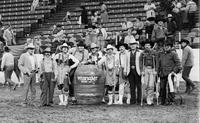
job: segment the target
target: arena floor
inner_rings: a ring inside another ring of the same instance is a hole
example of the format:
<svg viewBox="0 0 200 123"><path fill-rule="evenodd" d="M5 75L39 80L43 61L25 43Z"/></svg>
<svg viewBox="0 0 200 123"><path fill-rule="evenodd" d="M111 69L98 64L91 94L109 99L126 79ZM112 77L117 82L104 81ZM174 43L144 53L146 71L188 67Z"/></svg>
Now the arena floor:
<svg viewBox="0 0 200 123"><path fill-rule="evenodd" d="M199 118L199 111L198 96L199 90L195 90L192 94L189 95L183 94L184 88L185 87L184 83L181 83L181 94L184 98L184 105L159 106L155 106L151 107L146 106L142 107L138 105L124 105L118 106L120 105L107 106L106 104L98 105L70 105L66 107L56 105L52 107L23 107L21 104L22 99L20 96L22 93L22 86L15 91L11 91L7 88L0 87L0 123L199 123L200 119ZM39 104L39 100L40 90L37 86L37 97L36 104L40 105ZM58 103L58 92L56 89L55 98L55 103ZM198 86L200 86L200 83L198 82Z"/></svg>

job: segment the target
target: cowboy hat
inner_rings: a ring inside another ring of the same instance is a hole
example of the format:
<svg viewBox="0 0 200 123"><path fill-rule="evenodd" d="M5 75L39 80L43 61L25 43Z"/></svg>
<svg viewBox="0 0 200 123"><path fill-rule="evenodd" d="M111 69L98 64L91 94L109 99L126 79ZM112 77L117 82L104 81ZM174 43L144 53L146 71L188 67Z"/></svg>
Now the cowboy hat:
<svg viewBox="0 0 200 123"><path fill-rule="evenodd" d="M180 43L185 42L186 44L190 44L190 41L189 40L185 38L186 39L181 39Z"/></svg>
<svg viewBox="0 0 200 123"><path fill-rule="evenodd" d="M169 18L173 18L172 14L168 14L167 18L168 17Z"/></svg>
<svg viewBox="0 0 200 123"><path fill-rule="evenodd" d="M141 46L143 46L144 48L145 44L150 44L152 48L153 45L154 47L154 42L150 41L151 40L148 40L141 42Z"/></svg>
<svg viewBox="0 0 200 123"><path fill-rule="evenodd" d="M113 51L114 49L114 47L112 45L108 44L106 48L106 50L112 49Z"/></svg>
<svg viewBox="0 0 200 123"><path fill-rule="evenodd" d="M25 48L26 49L35 49L35 47L33 43L29 43Z"/></svg>
<svg viewBox="0 0 200 123"><path fill-rule="evenodd" d="M66 44L68 43L64 43L64 44L60 46L60 50L61 49L64 47L68 48L70 47Z"/></svg>
<svg viewBox="0 0 200 123"><path fill-rule="evenodd" d="M98 48L97 44L93 43L91 43L90 47L91 49Z"/></svg>
<svg viewBox="0 0 200 123"><path fill-rule="evenodd" d="M134 44L140 45L139 44L139 42L134 39L131 39L129 43L129 45Z"/></svg>
<svg viewBox="0 0 200 123"><path fill-rule="evenodd" d="M121 48L119 47L122 46L126 49L128 49L128 44L124 43L119 43L116 47L117 49Z"/></svg>
<svg viewBox="0 0 200 123"><path fill-rule="evenodd" d="M43 51L43 54L48 53L52 53L51 49L52 48L48 47Z"/></svg>
<svg viewBox="0 0 200 123"><path fill-rule="evenodd" d="M77 45L77 47L81 46L85 47L85 44L81 39Z"/></svg>

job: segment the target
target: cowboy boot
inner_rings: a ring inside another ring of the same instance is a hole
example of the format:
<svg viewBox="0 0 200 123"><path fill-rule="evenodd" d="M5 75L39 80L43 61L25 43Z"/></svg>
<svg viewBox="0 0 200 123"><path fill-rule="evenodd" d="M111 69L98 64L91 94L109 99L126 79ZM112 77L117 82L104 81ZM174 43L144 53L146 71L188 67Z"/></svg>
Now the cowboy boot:
<svg viewBox="0 0 200 123"><path fill-rule="evenodd" d="M119 95L119 99L118 104L122 105L123 103L123 95Z"/></svg>
<svg viewBox="0 0 200 123"><path fill-rule="evenodd" d="M113 103L113 94L108 94L108 96L109 100L108 105L112 105Z"/></svg>
<svg viewBox="0 0 200 123"><path fill-rule="evenodd" d="M59 97L60 101L59 105L64 105L64 101L63 98L64 100L64 95L62 94L60 94Z"/></svg>
<svg viewBox="0 0 200 123"><path fill-rule="evenodd" d="M68 104L68 96L66 95L64 95L64 100L63 105L67 106Z"/></svg>
<svg viewBox="0 0 200 123"><path fill-rule="evenodd" d="M129 94L127 94L127 98L126 103L129 104L130 104L131 95Z"/></svg>
<svg viewBox="0 0 200 123"><path fill-rule="evenodd" d="M115 94L114 97L114 103L112 104L118 104L118 98L119 98L118 94Z"/></svg>

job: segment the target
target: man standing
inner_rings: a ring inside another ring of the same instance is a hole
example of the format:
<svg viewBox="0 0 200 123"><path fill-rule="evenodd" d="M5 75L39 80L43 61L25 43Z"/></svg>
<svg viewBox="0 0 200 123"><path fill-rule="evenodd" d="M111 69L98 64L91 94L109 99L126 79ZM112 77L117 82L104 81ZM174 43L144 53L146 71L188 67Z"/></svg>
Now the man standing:
<svg viewBox="0 0 200 123"><path fill-rule="evenodd" d="M31 42L26 48L27 52L22 54L19 59L18 64L19 69L21 70L24 76L24 102L25 100L24 104L27 105L27 104L34 105L34 103L33 102L36 97L36 91L35 87L36 81L36 74L38 71L39 70L36 57L34 54L34 51L35 47ZM31 99L29 103L28 99L28 95L29 89L30 87L31 95Z"/></svg>
<svg viewBox="0 0 200 123"><path fill-rule="evenodd" d="M135 103L140 104L141 102L141 78L140 74L141 74L140 70L139 59L141 53L142 52L137 49L139 44L139 42L132 40L131 40L129 44L131 49L131 51L126 55L128 55L127 62L128 62L127 67L127 71L128 79L130 84L131 98L130 104L137 104ZM136 88L137 90L137 98L136 95Z"/></svg>
<svg viewBox="0 0 200 123"><path fill-rule="evenodd" d="M172 50L173 44L172 42L166 42L164 45L164 49L159 55L158 64L158 74L160 78L160 91L161 101L161 105L169 104L174 101L175 94L173 93L166 93L166 89L168 81L168 75L171 73L176 73L180 72L181 68L181 63L177 53L176 52ZM166 98L168 98L168 102L167 103ZM168 97L165 96L168 95Z"/></svg>
<svg viewBox="0 0 200 123"><path fill-rule="evenodd" d="M5 71L4 72L5 80L5 82L8 82L10 87L12 86L10 85L14 85L13 88L14 89L15 89L17 84L11 80L11 78L14 68L14 57L11 53L9 48L6 46L4 48L4 53L2 59L1 66L1 70Z"/></svg>
<svg viewBox="0 0 200 123"><path fill-rule="evenodd" d="M155 52L151 48L153 45L153 43L149 41L146 41L142 44L144 44L144 48L145 48L143 52L141 53L140 60L141 67L140 67L142 72L142 76L144 76L144 83L142 83L144 87L143 87L146 91L146 97L147 95L146 102L147 100L147 105L153 105L154 89L155 75L156 77L157 71L157 56Z"/></svg>
<svg viewBox="0 0 200 123"><path fill-rule="evenodd" d="M15 45L16 44L15 39L14 32L13 34L12 26L10 25L8 25L8 28L4 31L3 36L4 39L6 43L6 46Z"/></svg>
<svg viewBox="0 0 200 123"><path fill-rule="evenodd" d="M186 82L186 91L184 92L189 93L190 93L196 88L195 85L189 77L190 72L194 64L194 56L192 50L192 49L189 45L189 41L185 39L182 39L181 42L181 46L183 51L182 56L182 65L183 69L182 73L182 77Z"/></svg>
<svg viewBox="0 0 200 123"><path fill-rule="evenodd" d="M146 12L146 16L147 18L151 17L155 17L155 10L156 8L155 4L152 3L151 0L147 0L147 2L144 7L144 9Z"/></svg>
<svg viewBox="0 0 200 123"><path fill-rule="evenodd" d="M52 54L50 47L48 47L44 50L43 55L44 53L44 58L42 60L40 64L41 64L40 74L41 82L40 81L41 89L41 94L40 98L41 102L41 106L51 106L52 103L53 105L53 100L54 90L56 82L57 74L56 67L56 63L51 56L51 52Z"/></svg>

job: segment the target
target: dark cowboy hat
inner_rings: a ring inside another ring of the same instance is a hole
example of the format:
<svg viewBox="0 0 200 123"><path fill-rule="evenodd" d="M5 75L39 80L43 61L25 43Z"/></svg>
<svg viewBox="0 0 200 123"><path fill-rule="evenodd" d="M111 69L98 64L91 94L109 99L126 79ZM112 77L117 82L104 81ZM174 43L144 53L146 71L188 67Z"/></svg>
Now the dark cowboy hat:
<svg viewBox="0 0 200 123"><path fill-rule="evenodd" d="M48 53L52 53L51 49L52 48L48 47L43 51L43 54Z"/></svg>
<svg viewBox="0 0 200 123"><path fill-rule="evenodd" d="M77 47L81 46L85 47L85 44L82 40L78 42Z"/></svg>
<svg viewBox="0 0 200 123"><path fill-rule="evenodd" d="M146 19L149 21L155 21L155 18L154 17L150 17Z"/></svg>
<svg viewBox="0 0 200 123"><path fill-rule="evenodd" d="M119 51L120 46L124 46L126 50L127 48L128 50L128 44L124 43L119 43L116 47Z"/></svg>
<svg viewBox="0 0 200 123"><path fill-rule="evenodd" d="M190 44L190 41L186 39L181 39L180 43L185 42L186 44Z"/></svg>
<svg viewBox="0 0 200 123"><path fill-rule="evenodd" d="M160 21L165 22L167 20L163 19L165 18L160 17L156 18L156 21L154 22L158 23Z"/></svg>
<svg viewBox="0 0 200 123"><path fill-rule="evenodd" d="M165 41L164 46L168 46L173 47L173 43L170 41Z"/></svg>
<svg viewBox="0 0 200 123"><path fill-rule="evenodd" d="M154 46L154 42L149 40L145 40L147 41L144 41L140 43L143 48L145 45L146 44L150 44L152 48Z"/></svg>

